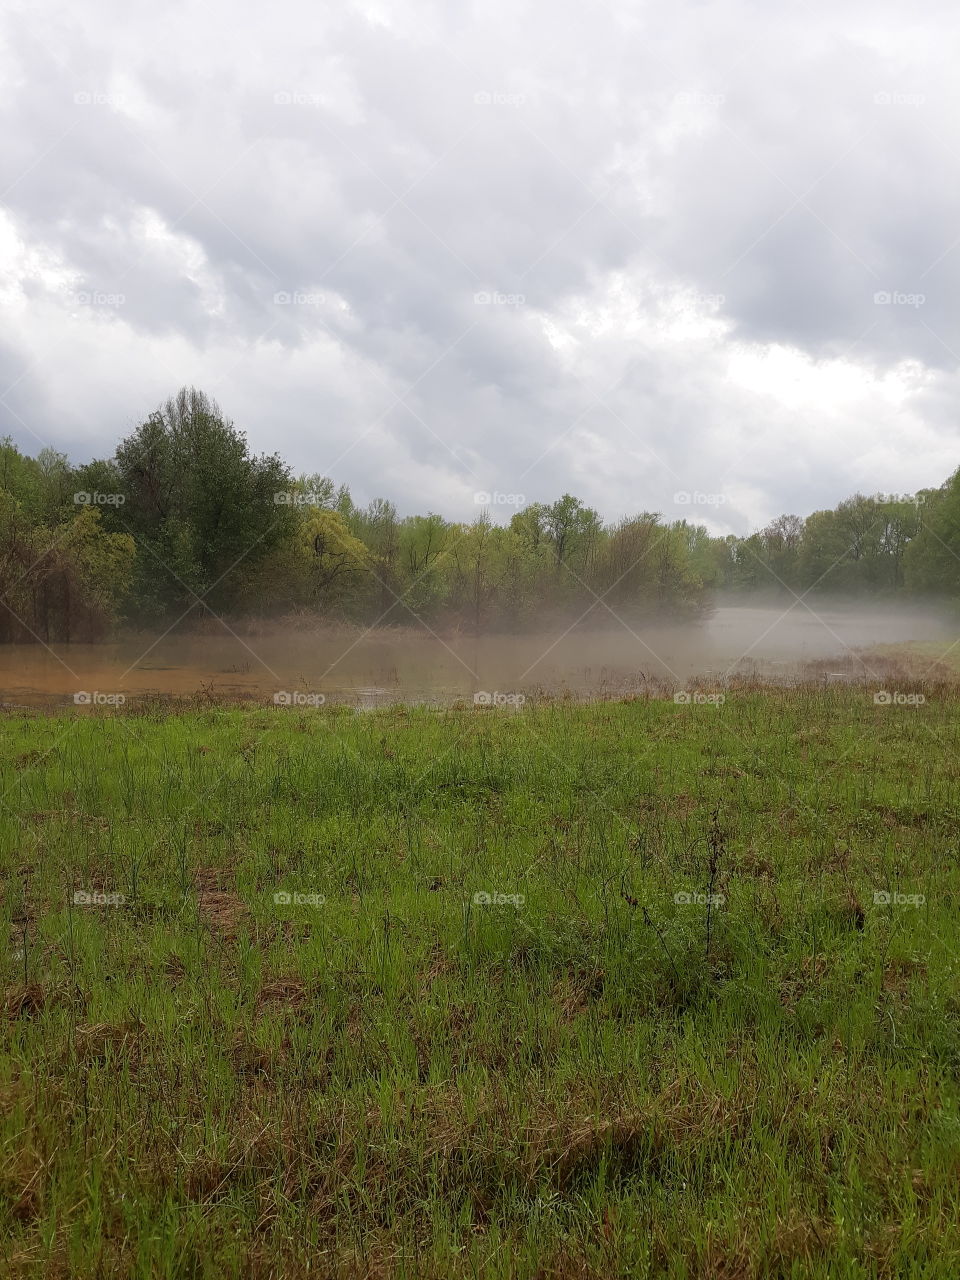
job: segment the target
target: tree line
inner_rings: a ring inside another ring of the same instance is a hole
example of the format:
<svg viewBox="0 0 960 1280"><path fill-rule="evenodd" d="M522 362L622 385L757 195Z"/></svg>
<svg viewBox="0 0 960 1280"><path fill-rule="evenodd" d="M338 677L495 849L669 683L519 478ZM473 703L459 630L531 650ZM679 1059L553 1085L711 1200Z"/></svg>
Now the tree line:
<svg viewBox="0 0 960 1280"><path fill-rule="evenodd" d="M105 638L121 625L190 625L202 616L279 616L298 611L354 622L511 631L559 624L702 618L719 592L785 597L812 592L858 598L918 594L960 598L960 469L941 486L911 495L857 495L806 518L786 514L749 537L712 536L702 525L646 511L610 524L569 493L550 503L529 503L500 525L482 508L470 522L449 521L437 514L402 516L387 498L357 507L347 488L322 475L295 475L278 455L251 455L246 438L203 391L184 387L121 441L112 457L77 466L49 448L30 458L8 439L0 442L0 642L90 641Z"/></svg>

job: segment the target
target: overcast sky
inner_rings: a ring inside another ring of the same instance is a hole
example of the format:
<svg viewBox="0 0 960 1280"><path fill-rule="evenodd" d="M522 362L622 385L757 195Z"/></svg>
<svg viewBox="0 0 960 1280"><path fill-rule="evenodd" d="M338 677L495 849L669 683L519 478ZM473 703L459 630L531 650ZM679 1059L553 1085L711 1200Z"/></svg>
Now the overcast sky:
<svg viewBox="0 0 960 1280"><path fill-rule="evenodd" d="M177 386L193 383L214 396L258 451L279 452L295 467L348 483L357 501L388 495L401 509L472 519L478 490L548 500L571 490L612 519L640 509L697 517L718 531L746 532L783 511L806 514L855 492L903 492L940 483L960 462L960 143L954 6L840 2L623 3L370 0L366 3L14 3L6 4L0 46L0 429L30 453L50 444L79 461L104 454Z"/></svg>

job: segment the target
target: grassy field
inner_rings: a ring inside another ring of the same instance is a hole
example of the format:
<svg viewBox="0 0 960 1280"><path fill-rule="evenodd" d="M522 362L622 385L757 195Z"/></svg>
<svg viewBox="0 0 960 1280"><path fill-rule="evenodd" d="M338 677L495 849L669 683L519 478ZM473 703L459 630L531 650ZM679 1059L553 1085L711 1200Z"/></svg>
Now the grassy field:
<svg viewBox="0 0 960 1280"><path fill-rule="evenodd" d="M5 940L0 1097L0 1275L36 1277L686 1277L960 1276L960 714L960 691L941 684L905 688L883 706L870 688L728 689L722 706L661 700L428 710L164 708L3 718L0 725L0 840Z"/></svg>

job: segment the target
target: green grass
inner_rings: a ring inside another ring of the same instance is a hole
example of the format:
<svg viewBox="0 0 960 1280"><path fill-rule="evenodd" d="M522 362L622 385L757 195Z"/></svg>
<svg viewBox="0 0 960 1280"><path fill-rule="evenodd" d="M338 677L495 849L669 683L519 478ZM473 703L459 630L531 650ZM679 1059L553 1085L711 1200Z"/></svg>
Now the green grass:
<svg viewBox="0 0 960 1280"><path fill-rule="evenodd" d="M867 688L731 689L722 707L644 701L484 710L207 709L6 717L0 723L0 856L5 934L0 1126L0 1274L36 1277L547 1277L960 1276L960 857L960 691L937 684L921 706L877 706ZM74 893L123 894L124 905L73 905ZM922 904L875 904L876 891L924 896ZM322 906L276 903L282 892L322 895ZM476 892L523 896L522 904L474 904ZM724 900L709 908L674 896L711 892Z"/></svg>

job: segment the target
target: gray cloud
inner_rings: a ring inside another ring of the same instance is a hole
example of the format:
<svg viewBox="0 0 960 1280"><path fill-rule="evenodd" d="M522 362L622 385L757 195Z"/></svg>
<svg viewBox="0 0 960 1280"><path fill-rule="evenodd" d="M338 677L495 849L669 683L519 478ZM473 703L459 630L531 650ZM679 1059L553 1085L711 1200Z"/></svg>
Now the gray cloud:
<svg viewBox="0 0 960 1280"><path fill-rule="evenodd" d="M172 10L154 24L110 0L93 17L56 3L6 17L0 227L6 238L0 396L1 427L30 450L47 440L78 458L111 451L117 437L181 382L195 382L215 395L261 449L282 451L297 468L330 470L363 500L386 493L405 511L430 507L468 519L474 489L496 487L542 499L572 489L612 517L638 508L693 515L738 532L777 513L832 504L854 489L903 489L939 482L957 461L956 384L960 329L951 301L960 282L955 166L960 145L949 71L952 31L946 6L928 6L922 26L896 6L807 4L795 12L729 0L709 8L687 2L652 19L627 6L338 6ZM724 493L724 503L700 512L673 509L679 489Z"/></svg>

